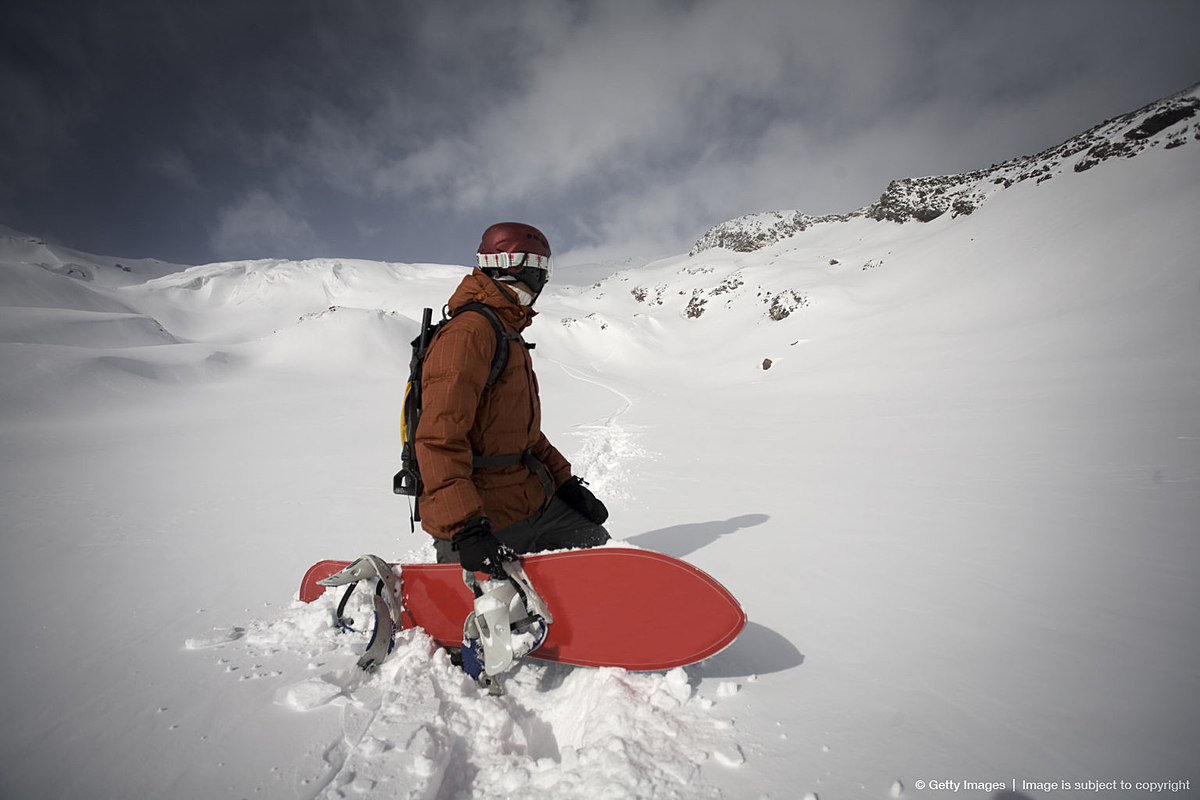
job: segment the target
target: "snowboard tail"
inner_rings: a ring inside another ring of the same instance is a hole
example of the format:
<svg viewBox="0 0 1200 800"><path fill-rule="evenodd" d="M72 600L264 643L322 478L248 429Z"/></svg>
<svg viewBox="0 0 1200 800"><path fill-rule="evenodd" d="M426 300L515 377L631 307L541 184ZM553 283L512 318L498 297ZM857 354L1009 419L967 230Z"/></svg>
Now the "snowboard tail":
<svg viewBox="0 0 1200 800"><path fill-rule="evenodd" d="M635 671L663 670L694 663L716 654L733 642L745 626L746 616L736 598L710 575L683 561L650 551L612 547L523 556L521 562L529 579L544 600L554 619L544 644L529 656L550 661L590 667L612 666ZM457 647L462 643L464 621L473 608L474 596L464 583L462 568L457 564L404 564L398 565L402 584L401 628L422 627L440 646ZM310 566L301 583L299 599L309 603L320 597L327 588L316 583L350 565L350 561L326 560Z"/></svg>

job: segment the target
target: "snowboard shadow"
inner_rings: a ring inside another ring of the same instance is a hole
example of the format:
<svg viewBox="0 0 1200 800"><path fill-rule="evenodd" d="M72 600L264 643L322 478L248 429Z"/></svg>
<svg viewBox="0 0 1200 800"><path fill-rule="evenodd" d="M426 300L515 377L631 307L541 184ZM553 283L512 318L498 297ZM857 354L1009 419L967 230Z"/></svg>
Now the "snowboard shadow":
<svg viewBox="0 0 1200 800"><path fill-rule="evenodd" d="M687 669L702 678L729 678L768 674L783 671L803 664L805 657L790 641L776 631L749 620L742 632L731 645L719 653Z"/></svg>
<svg viewBox="0 0 1200 800"><path fill-rule="evenodd" d="M746 514L721 521L682 524L647 532L630 537L625 540L630 544L677 558L682 558L715 542L722 537L743 529L763 524L770 519L769 515L759 514Z"/></svg>

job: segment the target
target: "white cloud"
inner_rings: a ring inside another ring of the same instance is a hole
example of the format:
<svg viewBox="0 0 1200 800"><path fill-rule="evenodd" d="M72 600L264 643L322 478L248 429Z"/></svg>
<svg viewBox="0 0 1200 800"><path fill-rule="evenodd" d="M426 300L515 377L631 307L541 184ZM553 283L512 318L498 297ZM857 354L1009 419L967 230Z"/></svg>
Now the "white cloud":
<svg viewBox="0 0 1200 800"><path fill-rule="evenodd" d="M229 260L266 257L308 257L328 249L318 238L309 224L292 213L279 201L264 191L257 190L250 193L235 204L219 210L217 225L209 239L214 252Z"/></svg>
<svg viewBox="0 0 1200 800"><path fill-rule="evenodd" d="M538 46L516 49L525 66L506 90L465 98L473 109L456 131L432 138L397 158L380 149L371 185L380 193L404 199L418 196L452 212L469 213L515 202L548 208L568 206L595 219L577 227L617 239L641 238L651 230L668 239L698 235L708 222L761 208L804 206L815 213L846 211L845 202L867 203L883 188L878 177L853 168L858 155L845 152L845 141L864 142L864 127L885 138L890 117L905 98L896 96L897 83L912 82L926 54L912 54L911 8L898 4L857 6L750 0L734 3L712 0L693 4L611 3L592 5ZM818 182L833 188L836 196L821 198Z"/></svg>
<svg viewBox="0 0 1200 800"><path fill-rule="evenodd" d="M1165 2L1151 15L1138 3L1103 0L969 4L924 0L820 2L813 0L530 0L443 0L400 4L380 1L280 20L257 50L246 33L268 12L248 8L232 19L181 11L179 30L203 23L206 38L169 49L162 59L180 71L163 78L183 86L201 72L197 90L145 113L177 125L145 126L150 169L171 179L186 204L207 205L215 195L242 198L220 210L209 242L219 254L310 253L328 238L339 250L356 249L370 229L373 249L401 259L414 242L438 239L421 257L449 256L485 217L521 218L562 231L560 249L686 247L712 223L753 211L794 207L813 214L846 212L873 201L891 178L972 169L1054 144L1086 127L1158 96L1132 87L1149 85L1160 64L1194 65L1194 50L1151 41L1184 41L1182 3ZM218 36L233 36L228 52L207 46ZM103 85L117 89L126 74L115 70Z"/></svg>
<svg viewBox="0 0 1200 800"><path fill-rule="evenodd" d="M287 110L269 129L236 128L224 139L257 170L274 169L270 186L315 208L331 194L393 207L399 229L412 208L466 221L485 214L520 215L568 230L571 248L664 242L688 244L710 224L750 211L795 207L814 214L847 212L873 201L891 178L976 168L1058 142L1044 132L1051 121L1059 125L1058 141L1099 120L1079 111L1097 96L1079 76L1094 75L1119 50L1120 30L1077 34L1078 3L950 6L919 1L826 3L795 0L611 0L565 4L548 0L510 0L479 7L461 0L447 0L424 8L369 15L329 32L333 53L352 59L356 70L341 66L344 88L298 65L280 72L267 88L271 107ZM288 238L316 237L277 203L270 209L297 228ZM397 46L380 48L373 26L402 26L385 36ZM1095 0L1110 15L1122 4Z"/></svg>
<svg viewBox="0 0 1200 800"><path fill-rule="evenodd" d="M689 18L653 5L620 3L595 7L593 15L555 40L515 49L529 64L516 90L480 99L459 134L442 137L394 162L377 179L377 187L401 193L439 189L456 208L475 208L505 198L558 194L591 183L639 182L649 166L692 159L707 149L706 136L724 136L725 115L736 98L746 96L775 107L778 88L786 76L788 38L756 27L726 4L707 4Z"/></svg>
<svg viewBox="0 0 1200 800"><path fill-rule="evenodd" d="M198 189L200 184L191 160L183 153L176 149L166 149L146 158L143 163L144 168L183 188L192 189Z"/></svg>

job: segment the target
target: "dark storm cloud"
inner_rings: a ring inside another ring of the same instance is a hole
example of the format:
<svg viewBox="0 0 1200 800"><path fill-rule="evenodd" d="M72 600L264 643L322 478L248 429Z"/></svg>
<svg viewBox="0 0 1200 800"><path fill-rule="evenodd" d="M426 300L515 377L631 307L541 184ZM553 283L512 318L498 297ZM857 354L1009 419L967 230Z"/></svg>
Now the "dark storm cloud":
<svg viewBox="0 0 1200 800"><path fill-rule="evenodd" d="M788 2L784 0L411 2L255 2L125 3L42 2L16 11L4 32L0 92L11 113L0 124L0 221L89 249L194 262L220 257L333 254L402 260L463 261L485 223L501 218L524 218L547 229L559 253L656 256L683 250L710 224L742 213L781 207L820 213L849 211L872 201L891 178L967 170L1048 147L1093 124L1200 80L1200 60L1190 34L1200 16L1191 2Z"/></svg>

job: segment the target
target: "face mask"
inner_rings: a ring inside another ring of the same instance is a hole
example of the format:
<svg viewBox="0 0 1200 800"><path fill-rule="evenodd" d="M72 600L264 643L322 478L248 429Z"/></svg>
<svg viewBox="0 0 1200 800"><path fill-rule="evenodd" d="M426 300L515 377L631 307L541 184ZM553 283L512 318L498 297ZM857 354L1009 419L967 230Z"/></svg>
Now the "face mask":
<svg viewBox="0 0 1200 800"><path fill-rule="evenodd" d="M517 294L519 303L523 306L532 306L537 297L537 294L530 294L521 284L505 281L505 285Z"/></svg>

